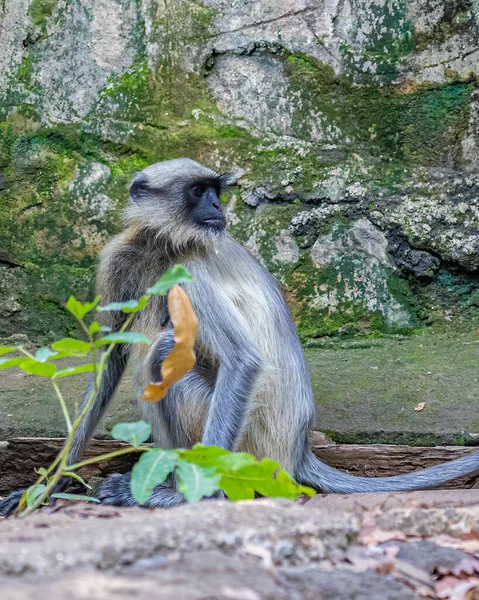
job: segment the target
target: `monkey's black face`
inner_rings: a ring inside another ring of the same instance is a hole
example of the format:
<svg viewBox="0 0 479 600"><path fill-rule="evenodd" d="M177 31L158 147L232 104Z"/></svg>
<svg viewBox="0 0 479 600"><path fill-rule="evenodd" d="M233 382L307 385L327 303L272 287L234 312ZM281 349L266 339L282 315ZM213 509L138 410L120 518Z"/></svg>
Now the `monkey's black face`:
<svg viewBox="0 0 479 600"><path fill-rule="evenodd" d="M218 232L224 230L226 226L226 221L219 198L220 192L220 183L213 179L209 180L200 180L188 185L185 190L185 196L188 213L191 220L195 224Z"/></svg>

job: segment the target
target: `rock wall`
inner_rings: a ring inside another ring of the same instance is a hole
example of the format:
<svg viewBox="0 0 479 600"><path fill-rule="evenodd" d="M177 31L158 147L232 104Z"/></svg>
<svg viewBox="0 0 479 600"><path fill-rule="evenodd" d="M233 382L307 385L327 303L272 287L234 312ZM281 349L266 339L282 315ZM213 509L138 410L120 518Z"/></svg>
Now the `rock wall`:
<svg viewBox="0 0 479 600"><path fill-rule="evenodd" d="M118 210L124 205L130 176L151 162L187 155L216 169L242 172L237 189L227 198L230 231L279 278L302 335L306 340L340 332L397 332L448 321L469 327L479 319L479 207L479 2L475 0L177 0L5 0L0 6L0 336L6 337L23 332L40 339L63 335L73 326L62 306L71 290L80 297L90 296L96 252L118 228Z"/></svg>

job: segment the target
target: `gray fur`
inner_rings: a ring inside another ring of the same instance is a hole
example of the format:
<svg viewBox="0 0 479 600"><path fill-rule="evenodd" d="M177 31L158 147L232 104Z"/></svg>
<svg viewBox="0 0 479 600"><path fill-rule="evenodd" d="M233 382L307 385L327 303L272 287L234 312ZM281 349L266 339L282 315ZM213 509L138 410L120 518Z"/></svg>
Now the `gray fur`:
<svg viewBox="0 0 479 600"><path fill-rule="evenodd" d="M187 447L199 442L252 453L259 458L267 457L277 460L298 481L324 492L364 492L427 489L479 470L479 452L415 473L386 478L368 478L354 477L326 465L313 456L308 446L308 432L314 423L315 413L312 392L301 346L291 316L275 279L235 241L224 231L219 233L187 222L182 192L189 180L216 176L214 172L189 159L180 159L151 165L136 177L132 186L132 198L125 214L127 228L102 251L98 276L98 290L105 302L138 298L172 265L182 262L194 277L194 281L184 285L199 320L199 332L196 346L197 364L187 375L170 389L165 399L158 403L141 402L144 416L152 425L154 441L163 448ZM129 348L129 356L134 365L136 393L139 399L147 383L160 379L161 364L174 344L165 299L155 297L135 319L131 329L145 333L153 342L147 355L139 345ZM109 402L122 375L128 356L122 352L111 356L105 381L88 418L75 438L70 460L79 458ZM130 505L135 503L129 488L129 475L114 475L104 483L100 493L102 501L109 504ZM156 488L147 506L171 506L183 502L171 479ZM0 503L0 514L10 512L16 500L11 496ZM101 313L114 330L121 325L114 313Z"/></svg>
<svg viewBox="0 0 479 600"><path fill-rule="evenodd" d="M97 425L103 416L112 397L120 381L128 361L127 349L117 345L113 350L103 375L98 393L87 415L74 438L69 454L69 464L72 465L80 460L95 430ZM83 410L94 388L94 376L91 376L80 407L80 412Z"/></svg>

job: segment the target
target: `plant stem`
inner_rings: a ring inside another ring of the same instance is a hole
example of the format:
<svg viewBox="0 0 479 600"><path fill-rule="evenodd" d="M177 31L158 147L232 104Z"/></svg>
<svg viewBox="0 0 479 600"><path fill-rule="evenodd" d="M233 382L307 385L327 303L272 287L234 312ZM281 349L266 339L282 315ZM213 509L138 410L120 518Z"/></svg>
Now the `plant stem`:
<svg viewBox="0 0 479 600"><path fill-rule="evenodd" d="M78 469L87 465L96 463L101 461L135 452L140 452L151 451L153 448L146 447L140 446L142 447L130 447L124 448L105 454L90 458L72 465L66 466L66 471L70 471Z"/></svg>
<svg viewBox="0 0 479 600"><path fill-rule="evenodd" d="M94 388L80 413L76 415L72 423L63 397L57 383L52 379L52 384L59 399L68 430L65 444L52 465L48 468L47 473L51 472L55 466L59 463L57 470L47 483L45 489L36 497L35 501L20 514L21 518L29 515L46 502L64 474L86 464L90 464L127 453L150 450L147 448L141 449L132 447L126 448L77 463L71 466L67 466L70 449L76 432L82 423L91 407L100 387L106 362L117 344L113 343L101 354L94 380ZM120 329L123 333L130 325L135 315L133 312ZM82 319L78 320L87 334L91 344L95 344L93 338ZM43 474L34 485L38 485L46 478ZM30 357L35 358L30 354L22 349L23 353ZM94 346L95 358L95 364L97 364L96 348Z"/></svg>
<svg viewBox="0 0 479 600"><path fill-rule="evenodd" d="M35 358L30 352L26 351L23 347L19 347L19 350L28 357L34 360Z"/></svg>
<svg viewBox="0 0 479 600"><path fill-rule="evenodd" d="M27 507L20 515L20 517L26 517L42 505L50 496L62 477L64 472L68 471L66 465L73 437L74 429L68 435L66 439L65 445L57 457L56 462L60 462L60 464L54 475L51 477L42 493L37 497L30 507Z"/></svg>
<svg viewBox="0 0 479 600"><path fill-rule="evenodd" d="M80 324L80 325L86 334L91 344L92 343L93 345L94 342L92 336L83 319L83 318L79 319L78 320Z"/></svg>
<svg viewBox="0 0 479 600"><path fill-rule="evenodd" d="M70 417L62 394L60 390L56 381L52 380L52 384L59 400L62 410L67 427L69 435L72 431L72 425Z"/></svg>

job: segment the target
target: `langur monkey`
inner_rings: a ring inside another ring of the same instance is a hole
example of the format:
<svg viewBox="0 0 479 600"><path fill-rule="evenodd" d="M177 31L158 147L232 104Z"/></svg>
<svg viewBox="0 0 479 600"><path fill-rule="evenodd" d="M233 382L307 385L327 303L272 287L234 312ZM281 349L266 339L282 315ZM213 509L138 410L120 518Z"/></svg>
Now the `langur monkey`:
<svg viewBox="0 0 479 600"><path fill-rule="evenodd" d="M125 212L126 230L111 241L101 253L96 285L104 303L139 298L172 264L181 263L193 274L194 281L184 284L198 318L199 330L196 346L197 362L193 369L170 389L166 397L158 403L141 402L144 418L152 425L154 443L163 448L189 447L198 442L251 453L258 458L268 457L278 461L299 483L330 493L400 491L432 488L451 480L479 471L479 452L411 474L382 478L355 477L326 465L313 455L308 444L308 433L315 419L313 396L303 353L291 316L275 279L225 231L226 220L219 198L228 176L220 175L192 160L182 158L154 164L137 174L131 186L129 204ZM72 446L70 464L79 460L108 405L129 361L133 362L136 391L139 398L148 382L161 380L161 365L175 343L164 297L154 297L133 322L132 329L143 333L153 342L146 352L140 345L114 347L97 397ZM136 504L130 490L130 474L115 474L104 480L98 496L104 504L129 506ZM156 488L146 507L165 507L180 504L185 500L171 479ZM125 317L121 312L102 312L103 323L117 330ZM0 504L0 513L10 513L17 505L21 492L14 492Z"/></svg>

